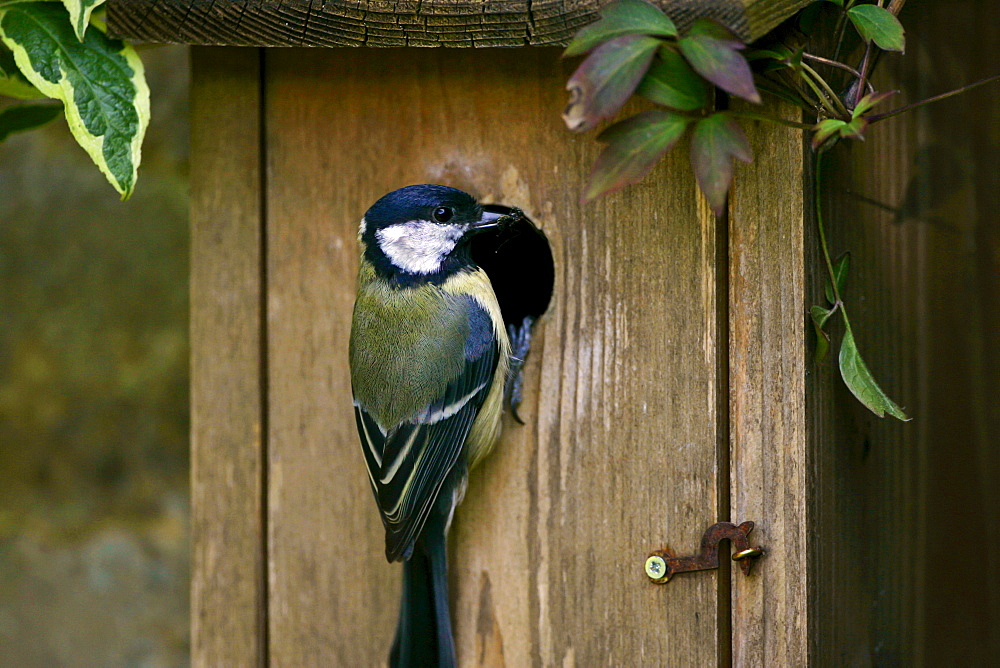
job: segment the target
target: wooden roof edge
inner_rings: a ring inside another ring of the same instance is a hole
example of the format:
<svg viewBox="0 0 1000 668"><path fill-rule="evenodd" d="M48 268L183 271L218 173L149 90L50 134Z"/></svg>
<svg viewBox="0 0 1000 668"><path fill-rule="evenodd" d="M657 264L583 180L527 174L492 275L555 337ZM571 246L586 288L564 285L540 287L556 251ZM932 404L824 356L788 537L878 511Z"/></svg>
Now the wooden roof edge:
<svg viewBox="0 0 1000 668"><path fill-rule="evenodd" d="M148 42L243 46L353 46L386 47L415 46L500 47L565 45L582 26L595 19L597 10L610 0L112 0L110 0L108 0L108 25L113 35ZM682 28L698 17L709 16L727 25L746 41L756 40L812 0L653 0Z"/></svg>

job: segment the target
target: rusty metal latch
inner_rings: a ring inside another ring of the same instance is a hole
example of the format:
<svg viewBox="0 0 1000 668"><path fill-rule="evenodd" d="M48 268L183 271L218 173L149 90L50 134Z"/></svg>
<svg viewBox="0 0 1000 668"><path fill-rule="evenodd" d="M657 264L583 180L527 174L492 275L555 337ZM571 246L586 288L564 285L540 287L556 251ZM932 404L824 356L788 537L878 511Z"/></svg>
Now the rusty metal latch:
<svg viewBox="0 0 1000 668"><path fill-rule="evenodd" d="M675 557L666 549L653 552L645 561L645 572L649 579L658 584L666 583L675 573L715 569L719 567L718 545L721 540L729 539L734 550L732 559L739 562L744 575L749 575L754 560L764 554L760 548L750 548L747 537L754 527L754 522L748 521L738 525L728 522L719 522L709 527L702 536L700 554L684 557Z"/></svg>

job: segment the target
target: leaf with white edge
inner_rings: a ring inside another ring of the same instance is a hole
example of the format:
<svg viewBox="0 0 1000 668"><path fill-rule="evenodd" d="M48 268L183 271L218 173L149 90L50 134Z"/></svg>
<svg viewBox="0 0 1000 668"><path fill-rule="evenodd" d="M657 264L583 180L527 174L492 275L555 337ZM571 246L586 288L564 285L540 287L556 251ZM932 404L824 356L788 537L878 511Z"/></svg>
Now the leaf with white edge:
<svg viewBox="0 0 1000 668"><path fill-rule="evenodd" d="M862 4L853 7L847 11L847 15L863 39L867 42L874 41L882 50L904 52L905 44L904 28L897 18L889 11L876 5L868 4Z"/></svg>
<svg viewBox="0 0 1000 668"><path fill-rule="evenodd" d="M28 81L20 71L15 63L13 53L0 42L0 95L20 99L35 99L46 98L43 94Z"/></svg>
<svg viewBox="0 0 1000 668"><path fill-rule="evenodd" d="M754 84L752 71L747 61L737 49L743 45L735 46L733 42L726 41L703 34L694 34L682 38L677 42L683 55L697 73L720 88L733 95L755 103L760 103L760 96Z"/></svg>
<svg viewBox="0 0 1000 668"><path fill-rule="evenodd" d="M639 181L645 177L666 152L679 140L691 119L668 111L647 111L610 126L597 139L608 143L596 161L584 196L584 202Z"/></svg>
<svg viewBox="0 0 1000 668"><path fill-rule="evenodd" d="M105 0L61 0L70 15L71 23L78 38L82 42L88 25L90 24L90 16L95 9L105 2Z"/></svg>
<svg viewBox="0 0 1000 668"><path fill-rule="evenodd" d="M810 310L810 314L816 335L816 344L815 359L816 363L821 363L826 357L829 351L830 343L830 335L823 329L833 311L814 304Z"/></svg>
<svg viewBox="0 0 1000 668"><path fill-rule="evenodd" d="M54 2L28 2L0 6L0 38L13 53L18 67L31 83L45 95L62 101L70 130L79 144L84 148L109 181L126 199L134 189L141 152L141 144L149 119L149 92L141 62L132 47L111 38L95 26L86 32L83 42L77 39L64 6Z"/></svg>
<svg viewBox="0 0 1000 668"><path fill-rule="evenodd" d="M603 120L614 117L635 90L646 71L660 44L656 38L640 35L624 35L605 43L596 49L581 63L568 82L566 87L570 94L570 100L563 114L563 119L570 131L581 132L591 129Z"/></svg>
<svg viewBox="0 0 1000 668"><path fill-rule="evenodd" d="M564 57L579 55L588 52L600 44L625 34L639 34L664 37L673 37L677 35L677 29L671 20L657 7L643 0L615 0L600 10L601 19L584 27L574 37L564 53Z"/></svg>
<svg viewBox="0 0 1000 668"><path fill-rule="evenodd" d="M845 383L857 399L878 417L883 417L887 413L900 420L905 421L909 419L897 404L888 397L877 383L858 352L850 325L845 316L844 320L846 329L841 345L839 357L839 365L842 377Z"/></svg>
<svg viewBox="0 0 1000 668"><path fill-rule="evenodd" d="M851 256L849 251L844 253L833 262L833 271L836 282L837 291L842 297L844 293L847 277L850 267L850 262ZM828 278L825 287L825 295L829 304L836 304L835 294Z"/></svg>
<svg viewBox="0 0 1000 668"><path fill-rule="evenodd" d="M733 175L733 157L748 163L752 161L752 154L744 132L733 118L724 112L711 115L698 122L693 132L691 142L691 164L698 184L716 215L722 215L725 205L726 197Z"/></svg>
<svg viewBox="0 0 1000 668"><path fill-rule="evenodd" d="M0 111L0 142L6 140L11 134L36 128L46 124L60 115L62 110L58 104L25 104L6 108Z"/></svg>
<svg viewBox="0 0 1000 668"><path fill-rule="evenodd" d="M684 58L674 50L667 47L661 47L659 52L636 91L640 95L656 103L675 109L688 111L700 109L706 106L709 100L707 83L697 75Z"/></svg>

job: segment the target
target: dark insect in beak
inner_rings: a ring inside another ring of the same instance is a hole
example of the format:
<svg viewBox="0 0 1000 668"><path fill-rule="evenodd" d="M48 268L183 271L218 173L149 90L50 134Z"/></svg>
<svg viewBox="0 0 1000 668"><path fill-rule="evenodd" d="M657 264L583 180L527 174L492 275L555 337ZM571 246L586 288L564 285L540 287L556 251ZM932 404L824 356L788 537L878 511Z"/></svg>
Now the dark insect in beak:
<svg viewBox="0 0 1000 668"><path fill-rule="evenodd" d="M484 211L480 220L473 224L469 231L474 234L483 231L496 228L503 229L523 219L524 215L520 209L514 208L508 214L502 214L495 212Z"/></svg>

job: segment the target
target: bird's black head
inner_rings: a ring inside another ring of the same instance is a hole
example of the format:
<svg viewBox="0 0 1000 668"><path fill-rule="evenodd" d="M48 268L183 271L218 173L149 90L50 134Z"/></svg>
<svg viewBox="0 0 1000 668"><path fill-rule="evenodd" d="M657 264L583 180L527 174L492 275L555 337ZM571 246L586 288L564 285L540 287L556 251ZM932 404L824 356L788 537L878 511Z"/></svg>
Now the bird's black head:
<svg viewBox="0 0 1000 668"><path fill-rule="evenodd" d="M476 232L495 226L500 216L494 213L486 213L472 196L462 191L445 186L424 184L405 187L383 196L367 212L361 224L360 235L366 258L379 273L397 283L441 282L455 272L472 265L468 242Z"/></svg>

